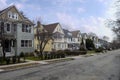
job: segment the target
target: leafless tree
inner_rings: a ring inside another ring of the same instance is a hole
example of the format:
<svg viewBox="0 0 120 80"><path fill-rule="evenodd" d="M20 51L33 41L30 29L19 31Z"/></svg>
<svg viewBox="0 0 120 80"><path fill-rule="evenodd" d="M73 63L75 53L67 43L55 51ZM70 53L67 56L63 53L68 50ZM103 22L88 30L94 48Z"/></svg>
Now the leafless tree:
<svg viewBox="0 0 120 80"><path fill-rule="evenodd" d="M120 45L120 0L114 0L112 7L113 5L112 9L113 8L115 12L114 13L115 17L114 15L114 19L109 19L107 25L111 28L112 28L113 31L116 35L113 42L115 45L115 46L119 47L117 46Z"/></svg>
<svg viewBox="0 0 120 80"><path fill-rule="evenodd" d="M44 28L40 30L41 24L39 20L37 23L37 24L35 37L36 37L38 42L39 48L38 52L39 50L39 55L40 55L42 59L43 57L43 52L45 48L45 47L49 41L50 40L52 40L52 34L45 30Z"/></svg>
<svg viewBox="0 0 120 80"><path fill-rule="evenodd" d="M1 22L0 27L0 40L2 51L3 55L3 59L5 59L5 55L6 57L5 53L4 49L5 51L4 46L5 46L4 43L5 39L4 32L4 22L5 21Z"/></svg>

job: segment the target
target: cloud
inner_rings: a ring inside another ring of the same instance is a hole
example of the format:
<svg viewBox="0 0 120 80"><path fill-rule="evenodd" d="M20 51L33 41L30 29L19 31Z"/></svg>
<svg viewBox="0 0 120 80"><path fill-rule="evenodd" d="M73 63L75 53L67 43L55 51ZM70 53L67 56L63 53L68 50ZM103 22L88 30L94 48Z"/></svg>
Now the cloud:
<svg viewBox="0 0 120 80"><path fill-rule="evenodd" d="M15 6L19 9L23 8L23 4L21 3L16 2L8 3L7 4L7 0L0 0L0 10L1 10L12 5L17 5Z"/></svg>
<svg viewBox="0 0 120 80"><path fill-rule="evenodd" d="M96 17L92 16L90 17L86 20L87 19L84 19L86 22L82 24L82 25L86 32L93 32L97 34L99 36L108 36L110 38L110 42L113 38L113 33L110 28L106 27L105 22L106 19L105 19L101 17Z"/></svg>
<svg viewBox="0 0 120 80"><path fill-rule="evenodd" d="M74 2L77 2L82 3L86 1L84 0L52 0L54 1L51 0L53 4L61 6L68 4L70 4Z"/></svg>
<svg viewBox="0 0 120 80"><path fill-rule="evenodd" d="M1 10L7 7L7 1L5 0L0 0L0 10Z"/></svg>
<svg viewBox="0 0 120 80"><path fill-rule="evenodd" d="M19 0L24 3L28 1L29 0Z"/></svg>
<svg viewBox="0 0 120 80"><path fill-rule="evenodd" d="M111 42L113 38L112 39L113 33L110 29L111 28L106 27L105 24L105 19L101 17L97 17L91 16L87 18L84 18L78 19L66 13L57 13L56 15L61 24L64 24L63 27L70 30L80 30L82 32L86 32L87 33L92 32L98 35L99 37L104 36L108 36L110 39Z"/></svg>
<svg viewBox="0 0 120 80"><path fill-rule="evenodd" d="M18 9L21 9L25 6L23 4L17 3L15 4Z"/></svg>
<svg viewBox="0 0 120 80"><path fill-rule="evenodd" d="M84 8L79 7L78 9L78 13L82 13L86 11Z"/></svg>
<svg viewBox="0 0 120 80"><path fill-rule="evenodd" d="M104 4L108 5L111 0L96 0Z"/></svg>
<svg viewBox="0 0 120 80"><path fill-rule="evenodd" d="M67 25L63 27L67 29L68 28L70 30L75 30L76 29L75 25L76 26L78 22L75 18L71 16L66 13L56 13L56 14L58 21L60 21L63 25Z"/></svg>

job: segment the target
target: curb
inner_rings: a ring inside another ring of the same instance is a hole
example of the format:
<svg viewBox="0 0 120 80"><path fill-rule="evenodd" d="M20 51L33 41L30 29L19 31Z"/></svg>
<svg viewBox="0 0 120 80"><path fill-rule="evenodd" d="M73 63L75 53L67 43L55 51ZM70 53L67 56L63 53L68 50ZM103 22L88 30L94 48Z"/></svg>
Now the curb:
<svg viewBox="0 0 120 80"><path fill-rule="evenodd" d="M0 73L5 73L5 72L15 71L15 70L21 70L21 69L31 68L32 67L38 66L39 64L41 67L42 65L48 65L48 64L57 63L57 62L66 61L65 59L74 59L74 58L61 58L61 59L54 59L54 60L44 60L44 61L31 61L31 62L28 62L23 64L18 64L18 65L9 65L9 66L6 66L4 67L4 66L0 66ZM5 68L10 68L11 67L12 69L5 69ZM17 68L12 68L12 67L17 67ZM21 66L21 67L17 67L17 66ZM27 65L28 64L28 65ZM33 64L33 65L32 64ZM22 66L23 65L23 66ZM26 66L25 65L26 65ZM3 68L3 69L2 69Z"/></svg>

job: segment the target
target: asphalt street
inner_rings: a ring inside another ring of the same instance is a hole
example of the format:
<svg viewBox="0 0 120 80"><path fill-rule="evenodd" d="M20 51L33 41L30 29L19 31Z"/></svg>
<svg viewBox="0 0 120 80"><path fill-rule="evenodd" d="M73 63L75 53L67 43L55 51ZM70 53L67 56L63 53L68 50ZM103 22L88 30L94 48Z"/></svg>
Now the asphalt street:
<svg viewBox="0 0 120 80"><path fill-rule="evenodd" d="M120 80L120 50L114 50L116 51L112 51L108 52L105 54L96 55L88 57L78 58L75 60L68 61L64 62L55 63L47 65L41 65L29 68L28 68L12 71L0 73L0 80Z"/></svg>

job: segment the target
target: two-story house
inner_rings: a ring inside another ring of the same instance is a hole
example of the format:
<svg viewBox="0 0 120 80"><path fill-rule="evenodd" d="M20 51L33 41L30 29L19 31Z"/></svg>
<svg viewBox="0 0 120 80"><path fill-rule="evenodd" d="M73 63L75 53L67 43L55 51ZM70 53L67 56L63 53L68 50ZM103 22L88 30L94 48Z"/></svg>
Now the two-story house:
<svg viewBox="0 0 120 80"><path fill-rule="evenodd" d="M71 31L72 35L72 46L73 44L72 50L78 50L80 48L80 44L82 40L82 38L81 34L79 30L75 31Z"/></svg>
<svg viewBox="0 0 120 80"><path fill-rule="evenodd" d="M34 24L27 18L20 13L14 5L12 6L11 6L1 11L0 12L0 32L1 32L0 36L1 42L2 40L1 44L4 48L3 47L5 54L6 52L6 56L11 56L18 55L22 52L26 53L33 52L34 50L34 44L33 46L34 40L33 42L34 38L33 27Z"/></svg>
<svg viewBox="0 0 120 80"><path fill-rule="evenodd" d="M73 49L72 36L72 34L69 30L63 29L65 35L64 38L66 45L66 49L71 50Z"/></svg>
<svg viewBox="0 0 120 80"><path fill-rule="evenodd" d="M66 49L66 43L64 41L64 37L65 35L63 30L60 24L58 23L54 23L52 24L44 25L44 27L47 31L53 35L52 37L53 39L53 43L52 50L58 51L56 50L62 50Z"/></svg>
<svg viewBox="0 0 120 80"><path fill-rule="evenodd" d="M34 49L38 51L40 50L40 46L42 46L44 49L43 52L51 52L52 51L52 43L53 43L52 37L48 35L44 35L45 33L48 33L48 32L38 20L37 25L36 27L34 27ZM39 37L41 38L41 37L44 36L44 39L43 40L42 39L37 39ZM43 42L47 41L46 44ZM43 45L40 44L41 42ZM50 38L47 38L47 36ZM39 35L38 33L40 33ZM40 34L42 34L40 35ZM43 35L41 36L41 35ZM48 39L46 40L46 39ZM37 32L38 31L38 32ZM44 32L43 31L44 31ZM42 41L41 41L42 40ZM44 47L45 46L45 47Z"/></svg>

